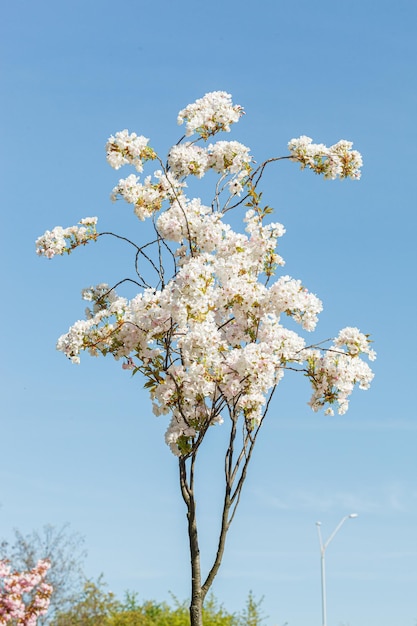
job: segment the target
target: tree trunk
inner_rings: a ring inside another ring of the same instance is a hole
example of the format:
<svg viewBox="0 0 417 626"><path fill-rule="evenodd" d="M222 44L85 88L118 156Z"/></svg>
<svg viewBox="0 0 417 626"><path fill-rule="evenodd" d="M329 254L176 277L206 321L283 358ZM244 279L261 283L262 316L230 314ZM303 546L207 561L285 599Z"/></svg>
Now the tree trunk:
<svg viewBox="0 0 417 626"><path fill-rule="evenodd" d="M191 600L190 607L190 622L191 626L203 626L202 616L203 596L201 589L201 575L200 554L198 540L197 527L195 513L195 504L193 494L192 494L188 508L187 516L188 520L188 525L190 549L190 554L192 578Z"/></svg>
<svg viewBox="0 0 417 626"><path fill-rule="evenodd" d="M202 603L201 598L197 598L199 599L195 601L193 597L189 610L190 614L190 626L203 626L202 613Z"/></svg>
<svg viewBox="0 0 417 626"><path fill-rule="evenodd" d="M240 450L234 457L234 446L237 429L237 417L231 411L231 427L229 444L225 457L225 492L217 552L212 566L203 584L201 574L200 552L199 548L194 487L194 472L198 445L193 451L188 458L179 457L180 483L182 496L187 508L188 531L191 568L191 600L189 610L191 626L203 626L203 606L205 598L217 574L221 564L225 547L227 533L239 503L241 491L246 478L247 468L251 458L256 439L267 410L272 394L271 392L264 415L255 430L247 432Z"/></svg>
<svg viewBox="0 0 417 626"><path fill-rule="evenodd" d="M195 456L190 460L189 475L187 480L187 467L185 459L179 459L180 481L182 495L187 508L188 531L190 552L191 575L191 601L189 610L191 626L203 626L202 616L202 612L204 597L201 587L201 569L196 516L196 507L194 495L194 470Z"/></svg>

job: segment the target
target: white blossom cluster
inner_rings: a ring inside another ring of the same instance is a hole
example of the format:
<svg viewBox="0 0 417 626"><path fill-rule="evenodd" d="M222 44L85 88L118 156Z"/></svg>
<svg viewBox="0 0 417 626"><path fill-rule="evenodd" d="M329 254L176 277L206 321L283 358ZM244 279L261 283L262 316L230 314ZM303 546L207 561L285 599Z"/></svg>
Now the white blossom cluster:
<svg viewBox="0 0 417 626"><path fill-rule="evenodd" d="M109 138L106 147L107 161L113 168L117 170L123 165L130 164L134 166L138 172L143 172L143 161L153 160L156 156L153 149L147 146L149 139L143 136L139 136L134 133L129 134L128 129L116 133Z"/></svg>
<svg viewBox="0 0 417 626"><path fill-rule="evenodd" d="M97 222L97 217L87 217L80 220L79 225L72 226L64 229L60 226L55 227L52 231L47 231L40 237L36 241L36 251L39 256L44 256L48 258L53 258L56 254L61 255L65 253L70 253L72 249L85 244L89 241L97 238L96 226Z"/></svg>
<svg viewBox="0 0 417 626"><path fill-rule="evenodd" d="M239 142L235 141L219 141L214 144L210 144L208 148L209 156L209 166L215 171L222 174L226 171L237 175L246 169L246 165L251 162L250 149Z"/></svg>
<svg viewBox="0 0 417 626"><path fill-rule="evenodd" d="M191 175L201 178L211 169L223 176L230 176L228 187L231 195L240 195L244 188L244 180L248 173L252 159L249 148L236 141L221 141L209 145L206 149L189 142L172 147L168 157L169 170L177 179Z"/></svg>
<svg viewBox="0 0 417 626"><path fill-rule="evenodd" d="M154 181L150 175L145 178L143 183L139 182L139 177L133 174L129 175L126 179L120 179L118 185L113 188L111 196L112 201L116 201L119 196L129 203L134 205L134 212L138 218L142 221L151 216L160 210L164 201L175 198L182 193L181 189L186 185L177 179L168 171L165 175L159 170L154 172Z"/></svg>
<svg viewBox="0 0 417 626"><path fill-rule="evenodd" d="M165 194L161 194L158 183L152 182L151 176L147 176L144 180L143 184L139 182L139 178L136 175L132 174L125 179L120 179L118 184L113 190L111 196L112 201L116 201L118 196L122 197L127 202L134 205L134 211L138 218L142 221L151 216L160 209L165 198Z"/></svg>
<svg viewBox="0 0 417 626"><path fill-rule="evenodd" d="M82 290L82 298L86 301L93 302L93 307L92 311L88 306L85 311L87 319L91 319L94 314L104 309L108 309L110 305L116 301L117 297L113 289L106 283L102 283Z"/></svg>
<svg viewBox="0 0 417 626"><path fill-rule="evenodd" d="M221 214L212 212L210 207L202 205L200 198L195 198L189 201L184 194L177 200L173 201L168 209L159 216L156 223L159 234L168 241L173 241L179 243L185 240L189 240L195 248L198 246L200 250L209 252L213 251L222 239L225 231L225 226L221 220Z"/></svg>
<svg viewBox="0 0 417 626"><path fill-rule="evenodd" d="M179 178L192 175L202 178L207 171L211 169L220 174L246 174L247 166L252 160L247 147L236 141L221 141L209 145L207 149L188 142L173 146L168 156L168 162L170 170L175 177Z"/></svg>
<svg viewBox="0 0 417 626"><path fill-rule="evenodd" d="M178 144L172 147L168 156L168 163L172 174L177 178L181 178L191 175L193 175L201 179L209 168L209 156L207 150L190 142L187 142L183 144Z"/></svg>
<svg viewBox="0 0 417 626"><path fill-rule="evenodd" d="M210 425L221 422L227 412L234 418L242 416L248 433L263 419L269 395L282 378L286 369L300 369L310 379L313 390L310 404L314 411L324 406L330 413L337 404L339 413L346 411L350 394L357 383L361 389L367 389L374 374L360 356L375 359L368 337L355 328L344 328L329 349L306 346L304 338L283 325L288 317L307 331L315 330L322 304L318 297L307 290L300 281L285 275L272 279L284 261L277 251L277 240L286 233L281 223L266 223L269 207L262 208L253 182L250 150L238 142L220 141L204 149L189 141L170 149L167 169L145 178L142 184L134 173L121 181L113 191L113 199L120 196L133 205L139 219L153 218L159 241L172 248L177 264L173 275L160 287L145 288L129 301L119 296L105 283L83 290L83 297L94 305L86 310L86 319L78 321L58 341L57 348L74 362L79 362L81 352L86 351L94 356L111 353L115 359L123 359L123 368L144 374L156 415L171 415L165 439L175 455L187 454L201 432ZM244 232L235 231L225 220L226 210L221 209L218 190L213 203L206 205L198 198L187 198L182 180L190 174L201 178L209 169L238 182L245 196ZM239 119L243 109L232 105L230 95L214 91L179 113L179 121L187 121L187 134L196 133L204 138L221 130L228 130L230 123ZM352 175L359 161L348 142L340 142L331 148L313 146L307 137L289 143L293 159L331 178L329 166L338 159L339 176ZM47 233L37 241L39 253L48 256L68 250L66 239ZM75 242L79 234L69 234Z"/></svg>
<svg viewBox="0 0 417 626"><path fill-rule="evenodd" d="M311 138L306 136L302 136L297 139L293 139L288 143L288 147L295 160L299 161L302 168L308 167L318 174L323 174L326 179L346 178L359 179L361 175L362 158L359 152L352 149L352 142L341 140L337 143L327 148L324 144L313 144Z"/></svg>
<svg viewBox="0 0 417 626"><path fill-rule="evenodd" d="M244 112L242 108L238 105L233 105L231 95L222 91L215 91L207 94L202 98L191 104L179 112L177 119L178 124L180 125L186 122L186 136L188 137L196 133L205 139L220 131L230 132L230 124L237 122Z"/></svg>
<svg viewBox="0 0 417 626"><path fill-rule="evenodd" d="M367 390L374 376L372 371L368 364L358 357L362 354L366 354L371 361L375 360L377 354L369 347L370 339L356 328L348 327L341 330L333 345L323 354L315 350L310 351L308 358L308 371L313 387L313 394L309 404L316 411L329 404L325 414L334 415L332 405L337 402L339 414L343 414L348 410L349 402L349 397L357 383L360 389Z"/></svg>
<svg viewBox="0 0 417 626"><path fill-rule="evenodd" d="M235 141L228 142L221 141L206 148L199 147L189 142L173 146L170 151L168 157L169 170L165 173L160 170L154 171L154 181L151 176L147 176L142 183L137 175L131 173L126 179L120 179L118 185L114 187L111 196L112 201L116 201L119 196L134 206L134 212L141 221L151 216L160 210L164 201L169 200L178 204L183 196L182 190L186 183L180 181L191 174L201 179L207 171L211 169L220 174L231 176L229 183L229 192L232 196L241 194L251 158L248 147ZM177 205L177 213L182 211Z"/></svg>
<svg viewBox="0 0 417 626"><path fill-rule="evenodd" d="M68 333L60 337L57 342L57 349L62 352L74 363L80 363L79 353L84 350L88 349L89 353L94 356L101 354L105 354L109 351L107 347L108 343L115 340L117 331L125 324L124 317L128 301L124 298L114 297L103 303L103 309L99 306L94 314L88 309L86 312L86 319L77 321L70 329Z"/></svg>

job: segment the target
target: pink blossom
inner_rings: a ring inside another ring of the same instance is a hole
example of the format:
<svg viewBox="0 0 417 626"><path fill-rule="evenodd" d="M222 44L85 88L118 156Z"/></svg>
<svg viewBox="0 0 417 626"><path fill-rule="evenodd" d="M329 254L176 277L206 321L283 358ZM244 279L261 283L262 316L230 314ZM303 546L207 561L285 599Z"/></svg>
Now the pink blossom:
<svg viewBox="0 0 417 626"><path fill-rule="evenodd" d="M41 559L33 569L25 572L12 572L6 561L0 561L0 625L4 625L12 620L16 620L23 626L35 626L39 616L44 615L47 611L49 606L52 590L52 586L44 581L45 577L50 566L49 561Z"/></svg>

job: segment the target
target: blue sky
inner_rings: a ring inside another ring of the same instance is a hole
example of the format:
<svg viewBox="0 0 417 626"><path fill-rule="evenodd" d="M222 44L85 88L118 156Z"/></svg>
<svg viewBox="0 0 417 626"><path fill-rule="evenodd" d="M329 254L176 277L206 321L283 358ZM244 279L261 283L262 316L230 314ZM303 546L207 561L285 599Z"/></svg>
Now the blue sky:
<svg viewBox="0 0 417 626"><path fill-rule="evenodd" d="M10 538L14 526L27 533L48 523L59 526L65 523L85 537L88 554L85 569L91 578L103 573L112 591L136 590L141 598L169 599L169 592L186 599L189 579L185 512L178 490L176 461L163 442L164 419L154 417L138 376L133 379L111 360L84 358L80 366L71 365L55 348L55 339L84 314L80 288L101 282L115 282L129 273L132 261L125 247L106 240L51 262L35 257L34 239L55 225L69 226L85 215L98 215L101 228L140 239L147 235L127 204L111 204L108 195L120 176L105 163L104 146L109 135L125 128L145 135L162 155L179 137L177 111L210 90L227 90L247 114L227 137L249 145L258 161L285 154L287 141L304 134L329 145L342 138L352 140L365 159L362 181L325 181L286 162L271 167L264 176L264 196L288 231L280 247L289 273L322 298L325 307L314 339L328 338L349 324L372 334L378 354L371 391L354 393L348 415L331 418L309 412L307 381L288 376L275 397L255 453L239 511L232 527L223 566L213 590L230 611L242 608L249 590L263 599L268 626L319 624L321 619L319 550L315 521L320 520L326 538L346 513L359 513L339 533L327 551L328 624L358 626L416 626L417 483L415 384L416 318L416 192L415 188L417 5L411 1L298 2L213 0L209 3L128 0L63 2L16 0L3 5L1 18L2 140L1 158L3 215L1 254L3 277L0 443L0 538ZM213 552L219 502L216 498L221 431L214 428L201 459L199 478L203 566Z"/></svg>

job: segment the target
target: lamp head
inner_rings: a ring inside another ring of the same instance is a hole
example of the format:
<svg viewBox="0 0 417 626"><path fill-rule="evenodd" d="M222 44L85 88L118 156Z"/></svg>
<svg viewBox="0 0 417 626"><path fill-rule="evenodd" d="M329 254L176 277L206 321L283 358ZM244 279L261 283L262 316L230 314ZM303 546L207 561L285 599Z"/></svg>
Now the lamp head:
<svg viewBox="0 0 417 626"><path fill-rule="evenodd" d="M357 518L358 516L358 514L356 513L352 513L347 517L352 518Z"/></svg>

